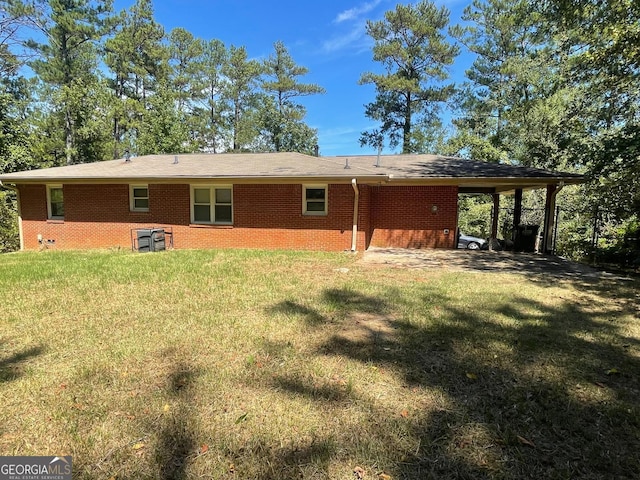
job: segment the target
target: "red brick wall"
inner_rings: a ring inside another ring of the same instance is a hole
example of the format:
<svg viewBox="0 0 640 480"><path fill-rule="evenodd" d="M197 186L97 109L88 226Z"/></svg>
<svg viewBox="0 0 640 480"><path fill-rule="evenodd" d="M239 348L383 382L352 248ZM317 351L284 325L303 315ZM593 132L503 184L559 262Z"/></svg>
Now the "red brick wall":
<svg viewBox="0 0 640 480"><path fill-rule="evenodd" d="M426 248L454 248L457 222L457 205L458 191L456 186L377 186L371 188L371 217L369 235L370 246L383 247ZM437 213L432 211L432 205L437 205ZM450 232L445 235L445 229Z"/></svg>
<svg viewBox="0 0 640 480"><path fill-rule="evenodd" d="M131 248L131 229L152 226L172 228L175 248L274 248L338 251L351 249L354 194L352 185L328 185L328 216L306 216L302 214L302 185L259 185L239 184L233 186L233 226L190 225L190 187L186 184L149 184L149 212L130 212L129 185L91 185L65 184L64 189L65 221L47 220L46 189L45 185L20 185L20 195L25 249L41 248L37 238L39 233L49 248L68 249L116 247ZM452 247L455 234L458 190L454 187L373 187L359 184L359 204L357 250L361 251L370 246L433 247ZM430 210L433 203L440 207L435 216ZM443 228L451 229L448 236L443 234Z"/></svg>
<svg viewBox="0 0 640 480"><path fill-rule="evenodd" d="M209 248L222 247L307 249L334 251L350 249L353 214L354 191L351 185L328 185L328 216L307 216L302 214L302 185L233 185L233 226L190 225L190 186L185 184L179 185L149 184L149 212L131 212L129 208L129 185L87 185L65 184L64 189L65 220L47 220L46 189L45 185L20 185L20 191L25 249L41 248L37 238L40 233L48 248L63 249L118 247L131 248L131 229L152 226L170 227L173 231L175 248ZM359 228L357 249L365 249L365 225Z"/></svg>

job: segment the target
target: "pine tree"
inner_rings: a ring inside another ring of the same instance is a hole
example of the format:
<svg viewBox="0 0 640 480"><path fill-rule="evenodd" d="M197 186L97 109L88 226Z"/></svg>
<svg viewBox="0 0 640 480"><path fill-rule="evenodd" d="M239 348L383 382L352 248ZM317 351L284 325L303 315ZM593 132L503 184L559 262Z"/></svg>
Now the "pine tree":
<svg viewBox="0 0 640 480"><path fill-rule="evenodd" d="M445 30L449 21L449 11L444 7L438 9L432 2L421 1L415 5L397 5L395 10L386 12L384 20L367 22L367 33L374 40L373 57L375 61L382 63L386 73L381 74L369 72L362 75L360 84L374 84L376 88L376 100L366 106L365 116L382 123L378 131L362 133L361 143L379 147L383 137L388 136L392 147L402 143L402 153L412 153L422 149L414 128L419 122L429 128L429 119L437 116L439 106L453 94L453 85L443 83L448 77L447 67L452 64L458 53L458 48L447 40Z"/></svg>
<svg viewBox="0 0 640 480"><path fill-rule="evenodd" d="M203 43L203 49L202 54L198 62L199 66L193 80L196 92L194 99L196 103L194 111L195 129L194 136L200 150L215 153L227 143L224 137L228 130L227 124L224 119L225 103L223 96L227 80L222 76L222 68L227 62L228 54L224 45L220 40L214 39Z"/></svg>
<svg viewBox="0 0 640 480"><path fill-rule="evenodd" d="M147 97L156 87L157 82L165 81L168 73L167 51L162 42L164 38L164 30L154 19L151 0L138 0L128 11L122 12L118 18L119 24L115 35L106 41L105 50L105 62L112 74L110 85L114 99L112 109L113 158L120 158L125 148L133 152L137 150L137 139L147 107Z"/></svg>
<svg viewBox="0 0 640 480"><path fill-rule="evenodd" d="M67 164L80 160L78 132L82 125L83 112L79 112L80 104L75 100L90 95L90 90L98 87L97 72L98 59L96 47L110 27L111 1L71 0L39 0L28 4L17 1L10 2L13 15L24 16L32 19L31 24L38 27L45 41L31 40L27 44L39 57L30 64L42 82L49 87L55 103L54 107L61 112L61 126L64 136L64 149ZM97 160L94 158L82 158L82 160Z"/></svg>
<svg viewBox="0 0 640 480"><path fill-rule="evenodd" d="M269 144L274 151L301 151L307 153L312 153L317 142L317 132L306 125L303 121L306 111L303 106L295 102L296 98L316 94L321 94L326 91L319 85L299 82L298 78L308 73L308 68L297 65L282 42L275 42L274 47L275 53L264 62L264 70L267 78L262 84L263 90L272 97L273 102L264 102L263 127L269 138Z"/></svg>
<svg viewBox="0 0 640 480"><path fill-rule="evenodd" d="M230 107L230 122L232 133L232 151L240 151L249 145L258 137L258 110L259 96L258 87L263 68L257 60L248 60L246 49L242 47L236 47L232 45L229 50L228 62L223 66L222 71L227 80L224 92L224 96Z"/></svg>

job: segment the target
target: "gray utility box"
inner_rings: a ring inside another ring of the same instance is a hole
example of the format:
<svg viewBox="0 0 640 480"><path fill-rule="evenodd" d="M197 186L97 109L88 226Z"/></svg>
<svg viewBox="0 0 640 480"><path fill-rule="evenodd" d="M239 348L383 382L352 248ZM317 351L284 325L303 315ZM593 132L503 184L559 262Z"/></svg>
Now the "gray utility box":
<svg viewBox="0 0 640 480"><path fill-rule="evenodd" d="M166 249L165 234L164 229L136 229L137 247L138 252L149 252L162 251Z"/></svg>

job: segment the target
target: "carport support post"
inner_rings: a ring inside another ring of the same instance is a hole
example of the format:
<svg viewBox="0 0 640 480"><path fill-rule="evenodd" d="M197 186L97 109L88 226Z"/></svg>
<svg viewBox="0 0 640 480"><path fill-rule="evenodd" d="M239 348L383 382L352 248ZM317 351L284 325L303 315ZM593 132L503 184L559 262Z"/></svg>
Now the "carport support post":
<svg viewBox="0 0 640 480"><path fill-rule="evenodd" d="M498 232L498 228L500 197L501 196L497 193L492 194L493 202L492 226L491 229L491 237L489 243L489 249L493 251L494 245L495 247Z"/></svg>
<svg viewBox="0 0 640 480"><path fill-rule="evenodd" d="M521 224L522 214L522 202L523 190L520 188L515 189L514 202L513 230L512 235L512 240L515 240L518 230L519 225Z"/></svg>
<svg viewBox="0 0 640 480"><path fill-rule="evenodd" d="M547 190L545 208L545 215L543 228L542 253L548 254L553 254L553 234L555 222L555 213L556 195L563 187L565 183L561 182L557 185L547 185Z"/></svg>

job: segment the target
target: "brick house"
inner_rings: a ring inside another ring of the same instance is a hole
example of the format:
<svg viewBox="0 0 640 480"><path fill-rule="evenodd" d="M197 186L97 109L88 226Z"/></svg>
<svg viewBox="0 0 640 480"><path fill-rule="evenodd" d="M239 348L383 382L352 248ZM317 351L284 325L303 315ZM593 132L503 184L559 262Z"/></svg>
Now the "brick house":
<svg viewBox="0 0 640 480"><path fill-rule="evenodd" d="M175 248L270 248L326 250L363 250L369 247L452 248L456 246L458 193L490 193L496 198L506 192L522 195L522 189L547 188L548 205L562 185L583 181L576 175L430 155L404 155L316 157L293 153L266 153L262 154L207 154L157 155L12 173L0 175L1 185L18 191L21 247L30 250L41 248L72 249L115 247L131 247L133 229L153 226L171 229Z"/></svg>

